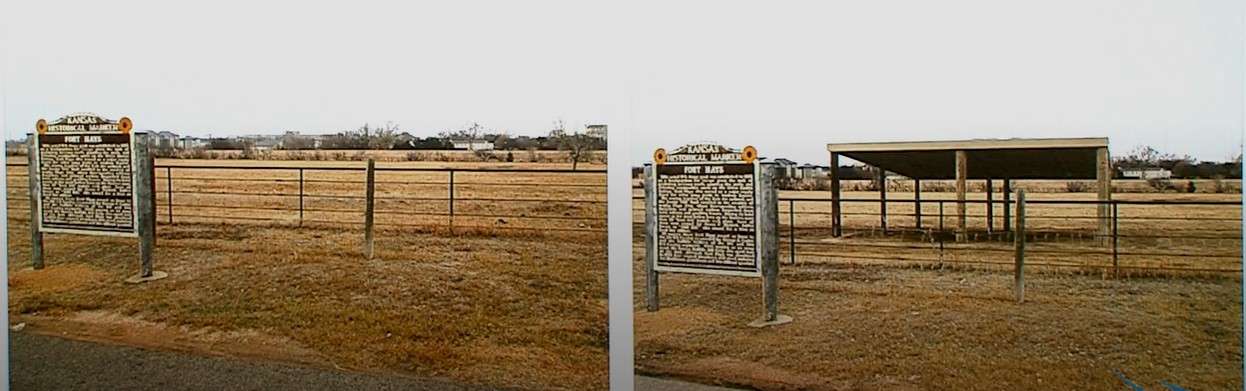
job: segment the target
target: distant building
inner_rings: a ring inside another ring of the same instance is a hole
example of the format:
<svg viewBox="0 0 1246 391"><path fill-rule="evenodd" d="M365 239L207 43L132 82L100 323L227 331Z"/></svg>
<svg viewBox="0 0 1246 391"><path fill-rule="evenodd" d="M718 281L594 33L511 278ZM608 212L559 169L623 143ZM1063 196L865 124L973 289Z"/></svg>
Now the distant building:
<svg viewBox="0 0 1246 391"><path fill-rule="evenodd" d="M465 150L470 150L474 151L479 150L492 150L495 148L494 143L486 140L459 138L452 138L451 143L454 149Z"/></svg>
<svg viewBox="0 0 1246 391"><path fill-rule="evenodd" d="M779 172L779 176L783 178L797 178L798 172L797 163L788 159L782 158L777 158L773 160Z"/></svg>
<svg viewBox="0 0 1246 391"><path fill-rule="evenodd" d="M585 134L590 137L594 138L598 138L603 140L607 139L607 125L603 124L597 124L593 125L587 125Z"/></svg>
<svg viewBox="0 0 1246 391"><path fill-rule="evenodd" d="M175 149L198 149L209 148L210 142L206 139L188 136L183 136L176 141Z"/></svg>
<svg viewBox="0 0 1246 391"><path fill-rule="evenodd" d="M1122 177L1136 179L1168 179L1172 177L1172 171L1164 168L1153 167L1149 168L1142 168L1122 169Z"/></svg>
<svg viewBox="0 0 1246 391"><path fill-rule="evenodd" d="M804 179L816 179L829 177L829 172L830 168L827 166L820 166L809 164L805 164L799 167L798 177Z"/></svg>
<svg viewBox="0 0 1246 391"><path fill-rule="evenodd" d="M281 139L277 137L267 136L261 136L254 139L254 149L262 151L267 151L275 149L281 144Z"/></svg>
<svg viewBox="0 0 1246 391"><path fill-rule="evenodd" d="M156 148L168 150L175 149L179 138L178 135L170 131L160 131L154 133L155 139L154 144Z"/></svg>
<svg viewBox="0 0 1246 391"><path fill-rule="evenodd" d="M395 140L392 149L409 149L414 148L418 138L412 135L408 132L402 132L395 136Z"/></svg>

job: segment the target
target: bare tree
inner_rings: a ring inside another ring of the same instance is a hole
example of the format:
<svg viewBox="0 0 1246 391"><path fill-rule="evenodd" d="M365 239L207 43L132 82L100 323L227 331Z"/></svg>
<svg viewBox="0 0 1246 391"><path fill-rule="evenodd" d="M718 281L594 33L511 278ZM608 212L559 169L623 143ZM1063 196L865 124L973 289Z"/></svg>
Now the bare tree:
<svg viewBox="0 0 1246 391"><path fill-rule="evenodd" d="M567 151L573 165L572 170L578 169L578 162L589 162L594 141L591 137L581 132L567 132L564 121L559 119L554 122L554 128L550 133L550 138L557 141L559 150Z"/></svg>
<svg viewBox="0 0 1246 391"><path fill-rule="evenodd" d="M1187 155L1183 156L1179 156L1167 153L1163 153L1152 147L1148 146L1137 146L1130 153L1124 156L1114 159L1114 166L1123 169L1155 167L1161 167L1171 169L1180 164L1194 164L1196 160Z"/></svg>
<svg viewBox="0 0 1246 391"><path fill-rule="evenodd" d="M392 149L400 131L398 125L388 120L384 127L374 128L369 136L367 125L363 128L366 138L369 149Z"/></svg>

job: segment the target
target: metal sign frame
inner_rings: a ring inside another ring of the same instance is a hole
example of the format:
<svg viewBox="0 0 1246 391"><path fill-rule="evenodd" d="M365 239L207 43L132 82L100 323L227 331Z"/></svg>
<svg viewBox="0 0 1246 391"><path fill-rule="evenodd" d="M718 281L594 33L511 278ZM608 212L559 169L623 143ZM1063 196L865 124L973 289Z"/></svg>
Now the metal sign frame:
<svg viewBox="0 0 1246 391"><path fill-rule="evenodd" d="M32 167L29 174L35 176L39 186L36 200L39 212L39 218L36 223L39 231L51 233L64 233L120 237L138 237L139 216L138 209L138 189L139 183L136 173L138 158L135 142L135 135L131 132L110 133L100 132L51 132L43 134L35 133L31 134L35 144L33 161L36 166ZM49 227L44 225L43 188L43 175L41 167L42 157L42 137L47 136L99 135L102 134L122 134L126 136L129 153L129 161L128 174L130 181L131 227L127 230L92 229L86 228L67 228Z"/></svg>
<svg viewBox="0 0 1246 391"><path fill-rule="evenodd" d="M750 162L742 160L677 162L668 161L660 165L654 165L654 178L653 185L655 186L653 206L655 212L653 233L655 237L650 250L654 255L654 270L658 272L670 272L751 277L762 277L761 235L762 213L760 199L760 161L756 159ZM658 179L661 175L659 167L664 165L677 166L708 166L747 165L752 166L752 206L754 253L752 270L723 269L689 266L669 266L663 265L659 255L659 246L661 231L660 217L661 213L659 206L660 196L656 188L658 184Z"/></svg>

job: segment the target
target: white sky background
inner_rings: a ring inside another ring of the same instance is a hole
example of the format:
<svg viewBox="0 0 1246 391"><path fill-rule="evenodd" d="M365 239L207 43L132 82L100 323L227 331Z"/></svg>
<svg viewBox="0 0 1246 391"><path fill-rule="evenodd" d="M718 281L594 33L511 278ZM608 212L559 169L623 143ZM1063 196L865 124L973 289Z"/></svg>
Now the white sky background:
<svg viewBox="0 0 1246 391"><path fill-rule="evenodd" d="M421 138L476 121L488 128L530 135L545 135L559 117L575 130L586 124L616 122L622 111L622 80L606 58L616 51L597 30L613 9L581 2L433 2L418 5L386 4L352 1L325 6L293 2L278 4L255 1L191 2L79 2L5 1L0 6L2 63L3 122L6 138L21 138L40 117L50 120L71 112L91 111L113 119L129 115L138 129L170 130L183 134L220 136L291 130L324 134L392 120Z"/></svg>
<svg viewBox="0 0 1246 391"><path fill-rule="evenodd" d="M1124 154L1140 143L1205 160L1226 160L1240 152L1243 128L1245 10L1242 1L1121 1L849 1L801 4L768 2L745 5L705 2L636 4L647 20L630 32L646 52L627 83L631 142L628 151L634 165L650 161L653 149L700 141L716 141L732 148L755 145L765 158L786 157L825 166L829 158L824 146L829 142L850 142L1017 137L1110 137L1112 154Z"/></svg>
<svg viewBox="0 0 1246 391"><path fill-rule="evenodd" d="M613 131L631 131L631 145L623 146L635 165L650 160L652 149L710 140L737 148L752 143L766 156L825 164L827 142L984 138L1110 136L1115 155L1141 144L1206 160L1227 160L1240 150L1243 127L1245 10L1242 1L952 1L908 1L770 2L742 5L719 2L525 2L479 1L405 5L352 1L329 6L238 1L182 4L131 1L114 4L7 1L0 4L1 121L8 139L29 132L35 120L83 110L134 118L137 128L216 136L291 130L323 134L391 120L420 137L474 122L519 134L543 135L560 116L572 127L607 122Z"/></svg>

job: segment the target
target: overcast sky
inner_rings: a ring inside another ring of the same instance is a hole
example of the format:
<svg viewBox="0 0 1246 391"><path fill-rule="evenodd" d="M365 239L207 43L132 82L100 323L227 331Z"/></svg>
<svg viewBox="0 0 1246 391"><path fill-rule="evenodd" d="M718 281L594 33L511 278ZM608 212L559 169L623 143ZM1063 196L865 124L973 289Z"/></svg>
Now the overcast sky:
<svg viewBox="0 0 1246 391"><path fill-rule="evenodd" d="M831 142L1028 137L1110 137L1112 154L1121 154L1140 144L1202 159L1219 160L1238 155L1243 134L1244 10L1241 0L1205 1L1078 1L852 1L800 4L764 2L750 5L728 5L716 2L647 6L650 18L632 32L649 52L635 77L628 80L631 157L636 162L648 162L655 147L672 148L688 142L715 141L736 148L752 143L764 157L783 157L825 165L829 158L824 145Z"/></svg>
<svg viewBox="0 0 1246 391"><path fill-rule="evenodd" d="M38 118L54 119L69 112L90 111L112 118L130 116L137 127L203 136L296 130L318 134L391 121L421 137L476 121L489 128L528 134L545 134L559 117L570 127L613 122L622 109L622 80L616 71L602 65L615 49L595 29L613 10L580 2L432 2L420 5L379 4L359 1L334 2L331 6L253 1L169 2L78 2L6 1L0 10L3 20L3 124L8 138L29 132Z"/></svg>
<svg viewBox="0 0 1246 391"><path fill-rule="evenodd" d="M613 131L630 131L631 145L613 147L638 163L650 160L654 147L673 148L688 142L712 141L736 148L752 143L766 156L825 164L827 142L980 138L1109 136L1114 155L1143 144L1205 160L1229 159L1240 150L1243 128L1245 10L1242 1L906 1L770 2L741 5L718 2L511 2L489 1L399 5L355 1L323 6L300 3L208 2L175 5L162 2L79 3L5 2L0 12L3 19L0 121L9 139L32 129L35 120L80 111L134 118L136 127L205 136L293 130L322 134L390 120L422 137L472 122L521 134L543 134L558 117L574 127L607 122Z"/></svg>

